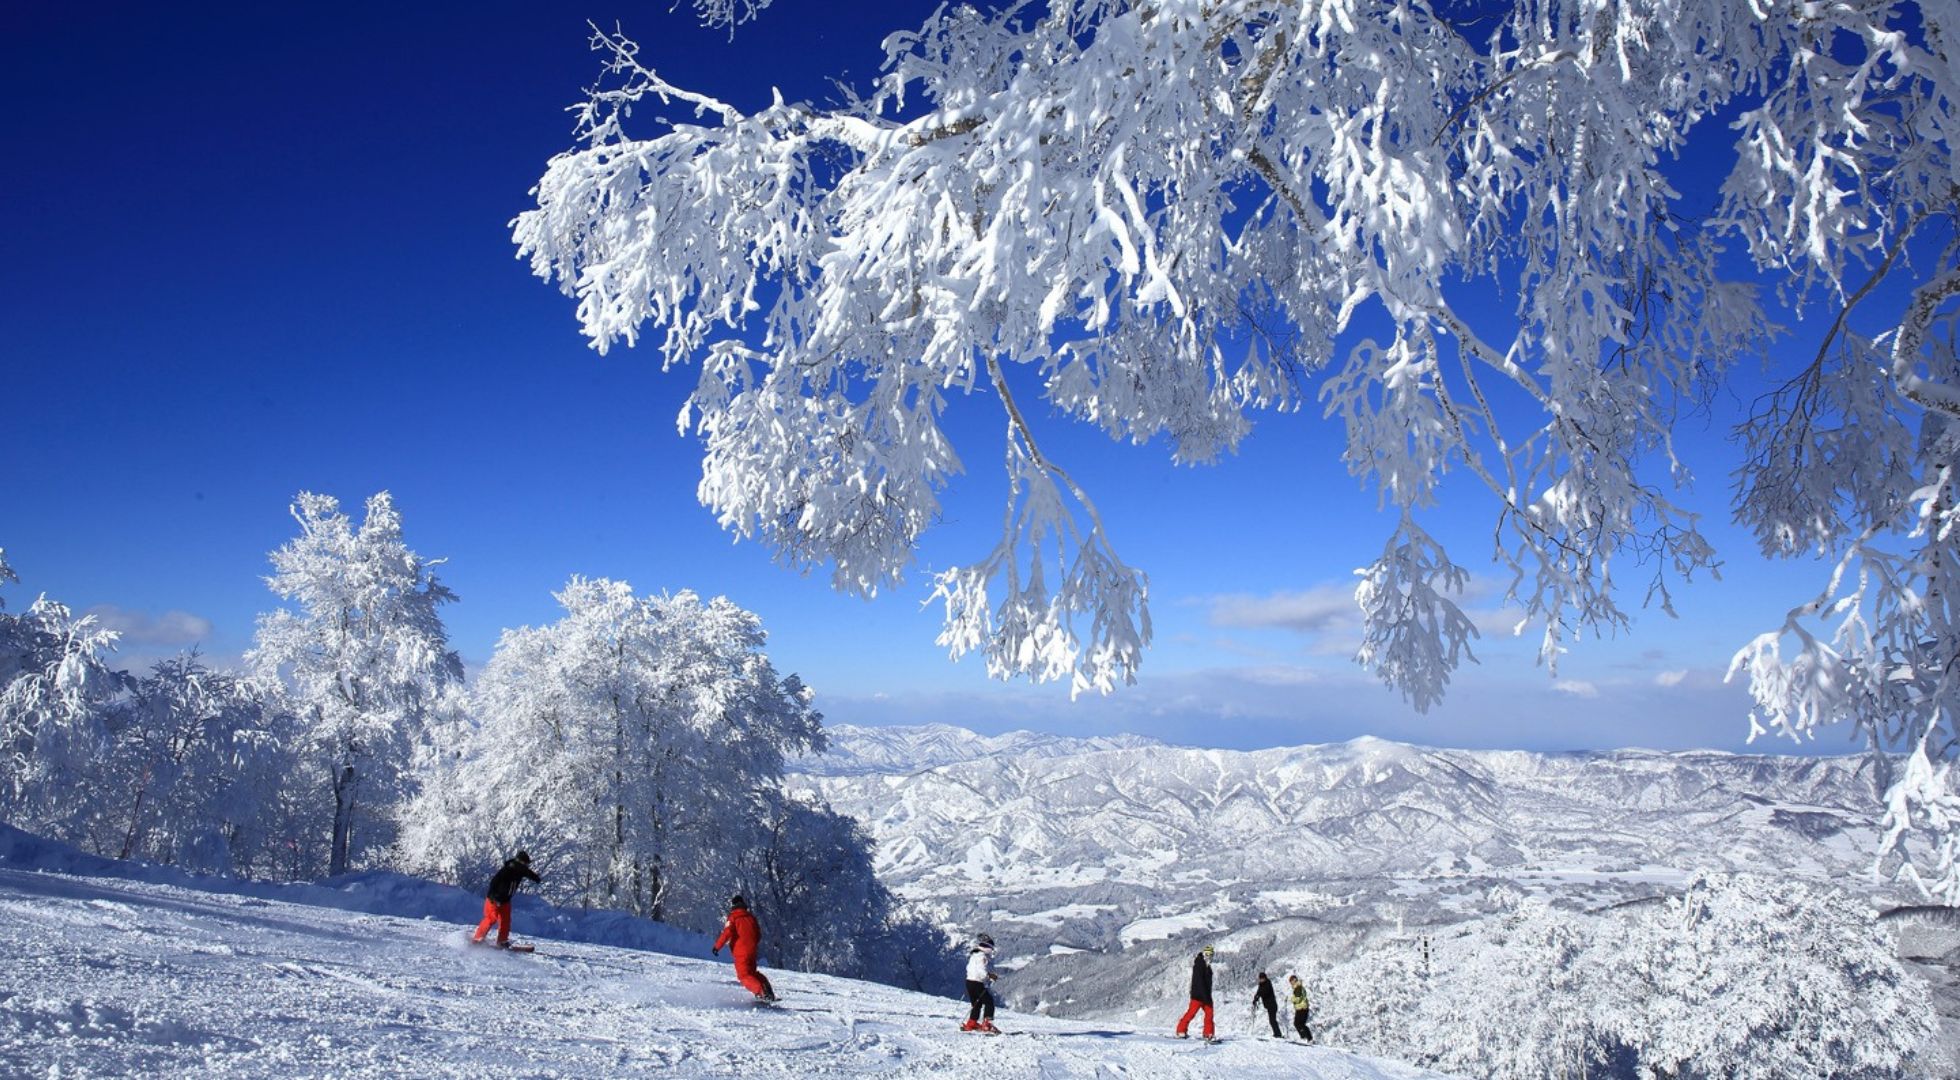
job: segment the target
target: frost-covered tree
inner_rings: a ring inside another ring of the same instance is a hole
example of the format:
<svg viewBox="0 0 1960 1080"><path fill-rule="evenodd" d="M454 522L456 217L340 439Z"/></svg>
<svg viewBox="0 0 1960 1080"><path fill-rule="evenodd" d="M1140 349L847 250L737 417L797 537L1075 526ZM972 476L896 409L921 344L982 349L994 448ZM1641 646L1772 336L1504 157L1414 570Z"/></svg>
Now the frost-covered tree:
<svg viewBox="0 0 1960 1080"><path fill-rule="evenodd" d="M265 580L274 593L297 606L262 616L248 661L263 678L283 685L296 726L293 783L331 809L327 874L348 871L363 849L379 849L391 841L392 813L426 727L462 673L460 659L450 649L438 608L456 597L432 572L440 560L426 562L405 545L400 516L386 491L368 499L364 521L356 528L332 497L302 491L291 509L301 534L270 554L275 572Z"/></svg>
<svg viewBox="0 0 1960 1080"><path fill-rule="evenodd" d="M1499 1078L1596 1077L1765 1079L1801 1076L1896 1078L1917 1075L1936 1023L1928 988L1900 965L1895 944L1860 899L1814 886L1747 876L1703 875L1692 880L1682 895L1593 915L1558 909L1541 900L1513 897L1496 919L1436 935L1428 975L1417 975L1415 953L1407 941L1393 941L1329 972L1321 1008L1329 1038L1338 1044L1404 1058L1453 1074Z"/></svg>
<svg viewBox="0 0 1960 1080"><path fill-rule="evenodd" d="M626 910L700 930L715 925L751 854L763 846L765 820L787 757L821 749L820 716L810 708L810 693L795 676L779 677L764 653L760 618L722 598L704 602L691 592L641 598L624 582L574 577L557 596L567 614L555 625L506 631L474 690L477 732L448 765L433 772L410 814L400 850L408 866L464 877L498 854L526 846L546 869L545 892L558 900Z"/></svg>
<svg viewBox="0 0 1960 1080"><path fill-rule="evenodd" d="M1635 1054L1643 1075L1658 1077L1818 1077L1869 1078L1917 1075L1914 1056L1937 1030L1928 989L1899 964L1896 944L1864 899L1788 881L1707 875L1693 880L1683 894L1607 926L1596 948L1606 954L1620 993L1635 1004L1600 1016L1601 1027Z"/></svg>
<svg viewBox="0 0 1960 1080"><path fill-rule="evenodd" d="M102 768L96 815L107 834L97 848L127 857L175 863L201 871L230 874L239 866L234 851L249 858L269 846L278 832L277 792L289 766L282 712L275 697L251 679L209 669L194 652L155 664L150 673L133 681L128 694L110 714L111 748Z"/></svg>
<svg viewBox="0 0 1960 1080"><path fill-rule="evenodd" d="M66 606L42 596L18 616L0 609L0 817L26 830L72 842L82 841L94 788L90 781L109 743L104 712L126 684L127 678L108 666L108 655L119 635L99 626L91 616L74 616ZM0 551L0 584L19 580Z"/></svg>
<svg viewBox="0 0 1960 1080"><path fill-rule="evenodd" d="M837 813L812 796L774 792L766 799L760 845L746 854L742 889L766 927L772 959L786 967L876 980L927 992L958 993L963 962L950 940L925 920L902 910L899 900L878 879L873 868L872 841L857 820Z"/></svg>
<svg viewBox="0 0 1960 1080"><path fill-rule="evenodd" d="M1432 943L1426 938L1398 933L1357 957L1355 961L1318 974L1311 967L1300 970L1314 1008L1315 1028L1322 1041L1357 1048L1372 1048L1414 1059L1419 1045L1409 1027L1429 991ZM1330 1024L1339 1034L1330 1035Z"/></svg>
<svg viewBox="0 0 1960 1080"><path fill-rule="evenodd" d="M1422 708L1436 701L1476 635L1459 602L1468 573L1424 524L1446 470L1462 472L1492 500L1494 556L1549 665L1574 633L1615 631L1631 621L1625 589L1665 611L1677 583L1714 566L1714 549L1672 490L1691 478L1670 431L1677 412L1765 352L1770 386L1740 429L1734 512L1771 556L1824 555L1835 567L1817 596L1740 654L1764 728L1802 738L1837 720L1922 758L1896 788L1895 823L1960 821L1951 779L1960 697L1956 464L1960 466L1960 281L1954 0L1739 4L1712 0L1518 0L1492 7L1399 0L1061 0L1047 5L945 6L917 31L893 33L871 94L827 109L779 100L754 112L668 83L616 32L594 35L611 72L582 110L577 147L552 159L513 235L535 271L577 298L581 327L599 350L651 334L665 365L702 364L682 420L706 442L700 496L726 526L800 569L828 565L838 588L869 595L900 581L960 459L943 418L957 398L992 398L1007 432L1007 492L998 544L936 578L950 651L983 650L991 671L1105 689L1131 677L1150 635L1146 580L1037 424L1059 414L1138 443L1162 437L1178 462L1210 463L1239 445L1256 410L1319 406L1347 429L1349 468L1376 487L1394 525L1356 592L1368 622L1359 658ZM1779 354L1756 281L1774 281L1779 302L1822 323L1821 339ZM1960 848L1951 848L1929 888L1960 897Z"/></svg>

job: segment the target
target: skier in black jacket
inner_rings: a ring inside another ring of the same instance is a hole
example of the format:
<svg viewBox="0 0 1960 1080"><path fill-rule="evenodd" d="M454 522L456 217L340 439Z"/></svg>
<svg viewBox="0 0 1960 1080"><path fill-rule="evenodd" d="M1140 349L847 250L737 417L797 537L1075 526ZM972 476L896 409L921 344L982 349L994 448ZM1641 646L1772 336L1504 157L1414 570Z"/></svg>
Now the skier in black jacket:
<svg viewBox="0 0 1960 1080"><path fill-rule="evenodd" d="M1283 1035L1277 1021L1277 1002L1275 990L1268 977L1267 972L1258 973L1257 986L1254 997L1254 1008L1263 1007L1266 1012L1273 1036L1281 1039Z"/></svg>
<svg viewBox="0 0 1960 1080"><path fill-rule="evenodd" d="M1187 1038L1190 1021L1201 1009L1203 1013L1203 1035L1208 1041L1215 1037L1213 1000L1212 995L1212 971L1209 961L1214 951L1213 945L1206 945L1194 958L1190 983L1190 1002L1187 1010L1178 1023L1175 1033L1178 1038Z"/></svg>
<svg viewBox="0 0 1960 1080"><path fill-rule="evenodd" d="M497 948L509 948L511 929L511 908L514 895L524 879L541 883L541 876L530 868L530 857L526 851L520 850L492 877L485 894L484 915L472 938L473 943L482 943L492 925L498 926Z"/></svg>

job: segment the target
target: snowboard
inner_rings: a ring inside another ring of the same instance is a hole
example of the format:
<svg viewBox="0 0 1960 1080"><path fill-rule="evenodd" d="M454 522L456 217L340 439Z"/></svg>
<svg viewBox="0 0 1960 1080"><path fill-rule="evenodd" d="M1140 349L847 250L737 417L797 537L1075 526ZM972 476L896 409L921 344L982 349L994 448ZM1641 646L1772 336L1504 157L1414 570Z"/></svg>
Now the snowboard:
<svg viewBox="0 0 1960 1080"><path fill-rule="evenodd" d="M535 952L535 946L531 944L515 944L499 947L485 941L470 940L471 947L492 949L496 951L505 952L530 954Z"/></svg>

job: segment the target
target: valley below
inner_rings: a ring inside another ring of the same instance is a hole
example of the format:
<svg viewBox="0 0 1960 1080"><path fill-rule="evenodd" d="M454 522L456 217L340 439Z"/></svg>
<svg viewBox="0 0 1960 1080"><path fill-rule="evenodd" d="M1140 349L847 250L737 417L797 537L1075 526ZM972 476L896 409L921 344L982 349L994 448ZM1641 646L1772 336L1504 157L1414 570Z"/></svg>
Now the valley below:
<svg viewBox="0 0 1960 1080"><path fill-rule="evenodd" d="M1376 739L1244 752L1176 747L1133 737L1076 740L1024 733L988 737L948 727L833 728L831 753L795 763L793 781L861 822L876 842L878 872L901 896L961 940L986 930L1001 942L1007 1003L1033 1013L1170 1025L1182 1003L1191 954L1204 943L1216 945L1225 1023L1253 1031L1249 997L1257 972L1298 973L1316 988L1318 974L1370 949L1428 950L1430 938L1489 918L1530 896L1574 912L1606 912L1675 895L1698 873L1741 874L1854 891L1880 911L1924 902L1875 863L1887 761L1866 756L1808 757L1632 750L1559 754L1425 749ZM1943 929L1904 932L1911 965L1931 982L1943 1013L1960 1001ZM1332 1031L1367 1003L1315 998Z"/></svg>

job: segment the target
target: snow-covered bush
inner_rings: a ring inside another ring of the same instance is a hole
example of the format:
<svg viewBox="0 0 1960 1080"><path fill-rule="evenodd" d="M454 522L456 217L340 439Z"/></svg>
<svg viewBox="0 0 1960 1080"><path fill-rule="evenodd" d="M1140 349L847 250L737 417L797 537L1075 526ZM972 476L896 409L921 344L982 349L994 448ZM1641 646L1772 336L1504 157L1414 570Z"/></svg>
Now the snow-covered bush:
<svg viewBox="0 0 1960 1080"><path fill-rule="evenodd" d="M1900 966L1894 944L1861 901L1820 887L1756 877L1708 875L1694 879L1682 895L1597 914L1564 911L1537 899L1513 897L1507 914L1487 923L1435 931L1420 940L1403 936L1326 974L1319 1006L1329 1041L1422 1063L1451 1074L1538 1080L1543 1077L1714 1078L1769 1080L1798 1076L1884 1078L1912 1076L1936 1024L1926 986Z"/></svg>
<svg viewBox="0 0 1960 1080"><path fill-rule="evenodd" d="M438 608L455 598L424 561L404 544L401 518L386 491L367 500L365 520L357 529L332 497L302 491L291 509L301 534L270 554L275 572L265 580L274 593L298 607L262 616L248 661L268 684L282 685L296 726L292 773L283 786L313 801L313 829L327 837L325 866L308 857L294 875L340 874L360 863L364 853L385 851L393 838L394 816L427 727L463 674L459 658L450 650ZM294 853L314 851L314 843L295 840Z"/></svg>

